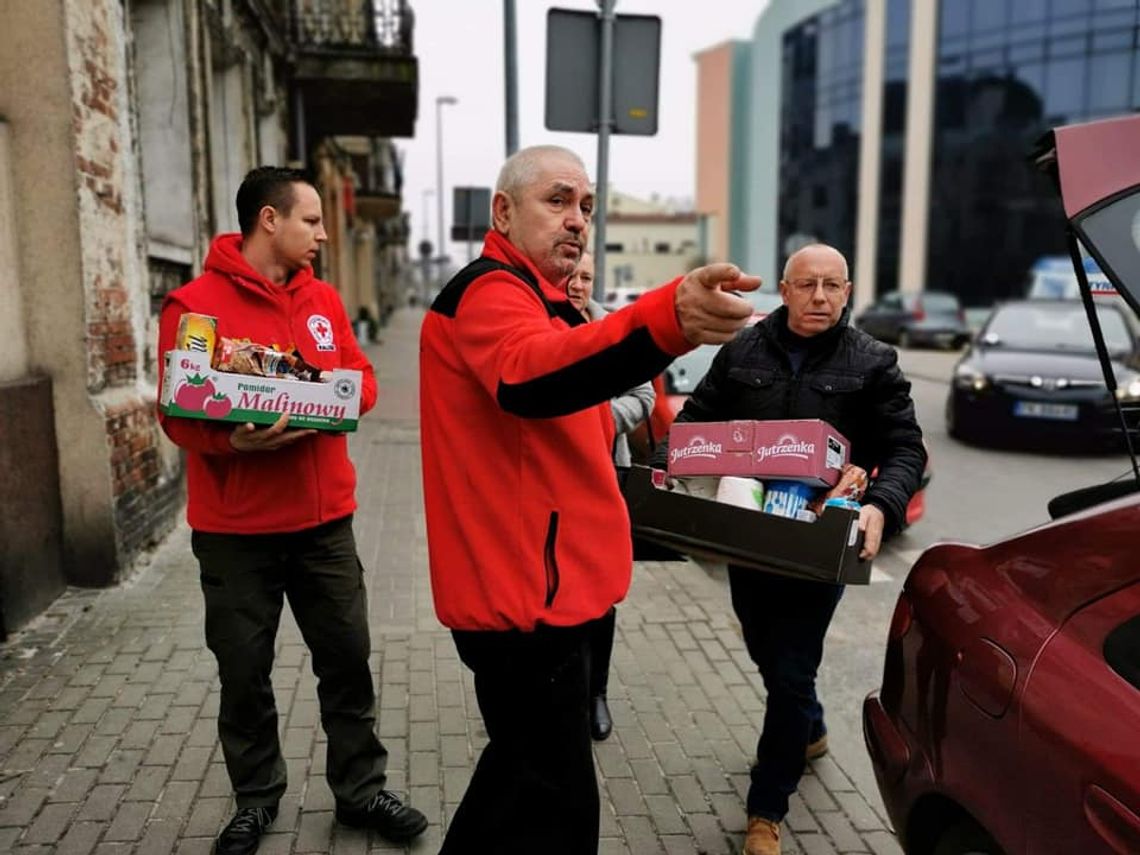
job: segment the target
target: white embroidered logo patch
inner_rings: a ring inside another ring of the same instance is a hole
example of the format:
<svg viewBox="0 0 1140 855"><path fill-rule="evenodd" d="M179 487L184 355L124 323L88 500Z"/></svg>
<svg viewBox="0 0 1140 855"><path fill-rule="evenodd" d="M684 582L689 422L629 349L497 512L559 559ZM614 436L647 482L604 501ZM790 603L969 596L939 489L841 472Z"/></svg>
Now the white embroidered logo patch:
<svg viewBox="0 0 1140 855"><path fill-rule="evenodd" d="M307 326L316 343L317 351L336 351L333 335L333 328L331 323L324 315L314 314L308 318Z"/></svg>

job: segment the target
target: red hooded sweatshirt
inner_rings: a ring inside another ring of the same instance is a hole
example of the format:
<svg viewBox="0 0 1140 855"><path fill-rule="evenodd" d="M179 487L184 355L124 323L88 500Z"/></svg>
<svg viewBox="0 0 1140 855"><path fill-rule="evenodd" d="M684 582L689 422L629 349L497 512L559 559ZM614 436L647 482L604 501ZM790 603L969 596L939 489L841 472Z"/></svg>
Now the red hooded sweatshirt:
<svg viewBox="0 0 1140 855"><path fill-rule="evenodd" d="M343 517L355 511L355 471L348 457L346 436L322 431L276 451L238 453L228 442L235 424L168 417L159 412L160 424L173 442L187 450L188 522L193 529L207 532L253 534L299 531ZM241 254L241 234L226 234L214 239L201 276L167 295L160 318L159 353L164 354L174 346L179 320L184 311L216 316L218 336L242 338L288 350L296 348L307 362L322 369L347 368L363 371L361 415L374 406L378 394L374 371L356 342L339 295L332 286L315 278L310 267L301 268L285 285L275 285L253 269Z"/></svg>
<svg viewBox="0 0 1140 855"><path fill-rule="evenodd" d="M424 491L432 587L438 618L449 628L471 630L534 629L537 624L569 627L599 617L625 596L630 582L632 554L629 519L610 458L614 431L609 399L660 373L674 356L692 349L682 334L673 305L677 282L649 292L628 307L589 324L516 248L496 232L488 233L481 258L446 286L427 314L421 332L420 391Z"/></svg>

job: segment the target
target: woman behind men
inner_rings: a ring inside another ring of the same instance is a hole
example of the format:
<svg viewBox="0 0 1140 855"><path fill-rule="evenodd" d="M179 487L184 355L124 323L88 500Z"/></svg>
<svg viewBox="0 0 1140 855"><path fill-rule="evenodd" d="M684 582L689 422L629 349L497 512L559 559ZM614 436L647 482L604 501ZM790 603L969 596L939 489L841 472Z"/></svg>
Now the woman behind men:
<svg viewBox="0 0 1140 855"><path fill-rule="evenodd" d="M607 699L608 673L614 638L617 611L611 607L608 613L593 623L590 634L590 707L591 733L595 740L605 740L613 730ZM616 434L613 454L615 466L630 466L631 458L627 435L650 416L655 402L655 393L651 381L631 389L623 395L611 400L611 410L614 418ZM591 297L594 279L594 262L592 254L584 252L575 271L569 278L566 285L568 299L587 321L599 320L607 311Z"/></svg>

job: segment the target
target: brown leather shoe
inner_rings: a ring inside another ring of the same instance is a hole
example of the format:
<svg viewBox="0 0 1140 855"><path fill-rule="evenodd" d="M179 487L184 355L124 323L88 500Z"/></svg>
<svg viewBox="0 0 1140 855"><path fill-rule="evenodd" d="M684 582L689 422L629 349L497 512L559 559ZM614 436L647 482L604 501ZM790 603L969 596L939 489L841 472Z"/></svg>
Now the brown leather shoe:
<svg viewBox="0 0 1140 855"><path fill-rule="evenodd" d="M749 817L743 855L780 855L781 850L780 841L780 831L778 823L759 817Z"/></svg>
<svg viewBox="0 0 1140 855"><path fill-rule="evenodd" d="M820 758L827 754L829 749L828 742L828 737L826 733L817 740L808 744L805 753L805 760L812 761Z"/></svg>

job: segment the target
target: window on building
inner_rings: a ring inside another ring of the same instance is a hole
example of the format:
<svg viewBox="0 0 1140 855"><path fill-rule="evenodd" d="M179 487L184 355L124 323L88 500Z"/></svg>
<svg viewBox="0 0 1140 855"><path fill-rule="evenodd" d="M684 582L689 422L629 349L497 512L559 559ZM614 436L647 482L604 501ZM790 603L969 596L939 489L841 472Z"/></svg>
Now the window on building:
<svg viewBox="0 0 1140 855"><path fill-rule="evenodd" d="M1135 109L1140 108L1140 61L1134 63L1133 67L1132 88L1132 107Z"/></svg>
<svg viewBox="0 0 1140 855"><path fill-rule="evenodd" d="M607 253L622 253L625 251L623 243L613 242L614 243L608 242L605 245L605 249Z"/></svg>
<svg viewBox="0 0 1140 855"><path fill-rule="evenodd" d="M667 242L654 242L654 252L658 254L669 254L671 251L671 245Z"/></svg>
<svg viewBox="0 0 1140 855"><path fill-rule="evenodd" d="M1090 84L1089 89L1089 107L1094 110L1115 109L1124 109L1129 102L1130 78L1132 56L1128 53L1110 53L1091 57L1089 69Z"/></svg>
<svg viewBox="0 0 1140 855"><path fill-rule="evenodd" d="M1006 22L1007 10L1006 3L1001 0L973 0L973 7L972 28L975 33L982 30L993 30L1003 27Z"/></svg>
<svg viewBox="0 0 1140 855"><path fill-rule="evenodd" d="M1054 119L1064 121L1081 112L1084 106L1084 94L1086 61L1082 58L1053 61L1049 65L1046 77L1046 112L1050 122Z"/></svg>
<svg viewBox="0 0 1140 855"><path fill-rule="evenodd" d="M942 38L947 39L957 36L963 35L968 31L969 25L970 7L966 3L956 2L945 2L940 4L941 18L939 31Z"/></svg>
<svg viewBox="0 0 1140 855"><path fill-rule="evenodd" d="M1018 0L1010 5L1011 23L1015 25L1030 22L1036 22L1044 20L1046 11L1046 0Z"/></svg>

